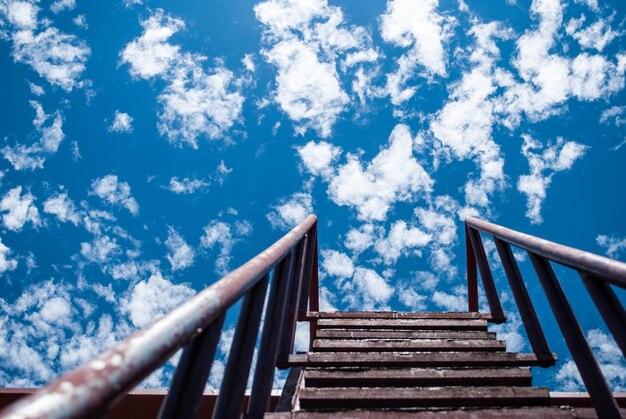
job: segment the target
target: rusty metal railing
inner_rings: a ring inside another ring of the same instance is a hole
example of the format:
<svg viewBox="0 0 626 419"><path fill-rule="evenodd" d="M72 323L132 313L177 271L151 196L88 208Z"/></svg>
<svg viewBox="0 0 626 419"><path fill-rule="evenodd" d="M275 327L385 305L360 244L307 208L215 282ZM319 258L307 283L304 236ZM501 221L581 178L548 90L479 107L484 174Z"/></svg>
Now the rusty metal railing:
<svg viewBox="0 0 626 419"><path fill-rule="evenodd" d="M293 349L297 318L306 315L308 298L311 310L318 311L317 286L317 218L312 215L260 254L207 288L171 312L75 370L64 375L34 394L19 401L0 413L0 418L90 418L102 416L130 390L170 358L179 349L184 348L173 377L170 390L161 407L159 418L194 418L211 369L227 309L243 297L242 305L213 415L214 419L238 417L241 411L266 298L264 322L246 417L261 418L268 408L276 365L285 361Z"/></svg>
<svg viewBox="0 0 626 419"><path fill-rule="evenodd" d="M487 302L494 322L502 323L505 319L480 233L485 233L493 238L531 346L538 359L544 359L545 366L554 365L554 360L527 289L511 249L511 244L527 252L563 336L599 417L606 418L620 418L618 405L578 322L555 273L551 265L551 261L574 269L580 277L622 353L626 358L626 314L611 285L626 289L626 264L621 262L559 244L470 217L465 220L468 296L469 311L478 311L477 265L480 273Z"/></svg>

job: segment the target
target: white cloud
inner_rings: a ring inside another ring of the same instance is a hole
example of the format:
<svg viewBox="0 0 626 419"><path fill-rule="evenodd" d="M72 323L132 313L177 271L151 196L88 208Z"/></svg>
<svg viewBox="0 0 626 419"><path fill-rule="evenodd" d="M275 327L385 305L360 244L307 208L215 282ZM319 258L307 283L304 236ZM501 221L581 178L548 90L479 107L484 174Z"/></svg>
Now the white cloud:
<svg viewBox="0 0 626 419"><path fill-rule="evenodd" d="M86 17L84 14L80 14L73 19L72 20L75 25L83 29L88 29L89 27L88 23L87 22Z"/></svg>
<svg viewBox="0 0 626 419"><path fill-rule="evenodd" d="M613 236L601 235L596 236L596 241L598 245L606 249L605 251L608 256L612 258L617 258L621 256L622 252L626 250L626 237L620 239L619 237Z"/></svg>
<svg viewBox="0 0 626 419"><path fill-rule="evenodd" d="M587 332L587 339L593 351L605 377L611 389L615 392L622 392L626 390L626 366L621 351L613 340L609 335L598 329L594 329ZM559 369L555 376L559 391L584 391L585 388L575 363L570 359Z"/></svg>
<svg viewBox="0 0 626 419"><path fill-rule="evenodd" d="M119 181L117 175L107 175L92 182L90 194L94 194L96 195L106 202L113 205L120 205L124 207L133 215L137 215L139 211L139 206L136 201L131 195L131 189L127 182Z"/></svg>
<svg viewBox="0 0 626 419"><path fill-rule="evenodd" d="M207 191L210 183L202 179L191 179L186 177L179 180L179 177L171 177L169 184L166 188L172 192L179 194L191 194L197 192L198 190Z"/></svg>
<svg viewBox="0 0 626 419"><path fill-rule="evenodd" d="M76 0L56 0L51 4L50 9L52 12L56 14L64 10L73 10L76 6Z"/></svg>
<svg viewBox="0 0 626 419"><path fill-rule="evenodd" d="M195 252L193 249L175 229L168 227L168 237L165 242L165 244L168 250L167 258L171 265L173 272L181 269L185 269L193 265L195 256Z"/></svg>
<svg viewBox="0 0 626 419"><path fill-rule="evenodd" d="M310 141L303 146L295 147L304 165L309 172L315 176L328 175L330 171L332 163L338 158L341 153L341 149L327 142L323 141L316 143L314 141Z"/></svg>
<svg viewBox="0 0 626 419"><path fill-rule="evenodd" d="M522 146L522 154L527 158L531 174L520 176L517 185L517 190L523 193L527 196L527 208L526 215L534 225L542 222L541 211L541 207L543 202L546 197L546 191L551 182L554 173L569 170L575 161L584 155L588 147L572 141L564 141L561 137L557 138L556 144L550 145L544 148L541 143L527 135L523 135L524 142ZM540 151L542 149L541 153L532 150Z"/></svg>
<svg viewBox="0 0 626 419"><path fill-rule="evenodd" d="M200 240L201 247L207 249L219 248L218 256L215 261L215 271L220 275L226 275L230 270L230 263L232 258L231 253L234 245L244 237L252 234L252 227L250 223L246 221L236 222L232 224L216 220L212 220L204 229L204 233Z"/></svg>
<svg viewBox="0 0 626 419"><path fill-rule="evenodd" d="M452 289L452 293L447 293L443 291L435 291L432 296L432 301L438 306L442 308L447 311L467 311L467 289L463 286L458 286Z"/></svg>
<svg viewBox="0 0 626 419"><path fill-rule="evenodd" d="M280 200L278 205L272 207L273 209L267 214L267 218L273 227L282 230L287 230L292 228L302 221L309 215L313 213L313 205L311 193L295 193L287 199L284 198Z"/></svg>
<svg viewBox="0 0 626 419"><path fill-rule="evenodd" d="M583 29L582 27L586 19L583 15L578 19L571 19L566 26L566 33L573 37L579 44L583 48L590 49L594 49L600 52L620 34L612 30L610 25L611 21L606 21L601 19Z"/></svg>
<svg viewBox="0 0 626 419"><path fill-rule="evenodd" d="M340 114L349 107L350 99L342 83L341 75L363 74L363 67L377 60L379 55L371 46L371 36L363 27L346 24L343 13L339 7L328 5L326 0L268 0L254 6L255 16L264 26L263 42L267 46L261 51L265 59L277 68L276 89L273 99L295 124L296 133L303 135L308 129L313 129L322 137L328 137Z"/></svg>
<svg viewBox="0 0 626 419"><path fill-rule="evenodd" d="M375 249L385 264L394 264L400 256L409 254L410 249L416 249L412 252L421 256L420 249L427 245L432 240L432 236L417 227L408 227L405 221L400 220L393 223L389 230L388 235L375 242Z"/></svg>
<svg viewBox="0 0 626 419"><path fill-rule="evenodd" d="M387 147L383 149L364 167L358 156L351 154L347 155L347 163L337 168L336 173L329 178L328 195L337 205L354 207L357 211L358 219L366 221L381 221L386 219L388 212L396 201L413 202L419 198L421 192L425 197L432 189L433 181L412 153L414 141L406 125L397 125L391 133Z"/></svg>
<svg viewBox="0 0 626 419"><path fill-rule="evenodd" d="M386 42L398 47L410 49L397 60L398 69L393 73L388 74L386 90L391 97L392 104L398 105L411 98L416 91L415 87L406 87L407 83L415 76L417 68L422 65L428 75L446 76L446 56L445 58L444 43L448 37L450 21L446 21L436 10L439 4L438 0L415 1L411 0L392 0L387 2L387 9L380 19L381 35Z"/></svg>
<svg viewBox="0 0 626 419"><path fill-rule="evenodd" d="M2 212L2 220L5 228L12 231L21 231L26 222L30 222L34 225L40 225L39 211L34 204L35 197L29 192L22 195L22 187L18 186L8 191L4 196L0 202L0 212Z"/></svg>
<svg viewBox="0 0 626 419"><path fill-rule="evenodd" d="M36 114L33 124L35 130L33 135L39 139L30 145L18 144L14 146L5 146L1 151L2 155L11 163L16 170L31 170L43 168L46 159L57 152L61 143L65 136L62 129L63 121L61 114L58 110L54 115L46 114L40 103L35 101L29 101Z"/></svg>
<svg viewBox="0 0 626 419"><path fill-rule="evenodd" d="M345 283L344 290L344 299L347 303L349 308L366 311L388 309L388 303L392 296L394 290L387 282L384 278L379 275L373 270L358 267L355 270L352 280Z"/></svg>
<svg viewBox="0 0 626 419"><path fill-rule="evenodd" d="M144 31L142 35L127 44L120 54L120 62L129 64L129 72L134 78L151 79L159 77L167 83L157 98L161 106L158 124L159 132L173 144L182 145L186 144L194 148L198 147L198 138L206 138L212 140L223 139L230 128L240 118L244 99L241 90L242 81L237 79L232 72L220 64L206 72L202 64L207 60L204 56L181 51L180 46L169 43L170 37L184 27L184 22L166 14L159 8L150 18L141 22Z"/></svg>
<svg viewBox="0 0 626 419"><path fill-rule="evenodd" d="M130 133L134 130L132 126L133 118L129 114L116 110L114 116L114 120L110 127L109 126L109 131L119 133Z"/></svg>
<svg viewBox="0 0 626 419"><path fill-rule="evenodd" d="M9 35L13 45L12 55L15 61L31 66L36 73L47 80L50 84L58 86L67 91L71 91L75 87L82 84L79 80L86 67L86 62L91 51L85 42L72 35L66 34L50 24L49 20L38 20L39 7L33 2L19 1L11 1L0 4L0 14L4 15L11 25Z"/></svg>
<svg viewBox="0 0 626 419"><path fill-rule="evenodd" d="M441 275L446 275L451 278L455 277L457 273L456 267L453 262L455 251L454 247L457 242L457 230L455 219L459 206L457 202L449 196L444 195L436 198L429 208L416 208L414 212L418 219L420 227L431 236L432 240L427 248L430 250L429 262L432 268Z"/></svg>
<svg viewBox="0 0 626 419"><path fill-rule="evenodd" d="M121 311L128 314L132 323L137 327L143 327L153 322L192 297L196 292L187 285L177 285L163 278L160 273L155 273L146 281L141 281L132 288L121 301Z"/></svg>
<svg viewBox="0 0 626 419"><path fill-rule="evenodd" d="M345 254L334 250L324 249L320 254L322 258L321 267L323 271L332 276L340 278L351 278L355 271L355 267L351 259Z"/></svg>
<svg viewBox="0 0 626 419"><path fill-rule="evenodd" d="M626 123L626 118L623 117L626 111L626 106L613 106L606 109L602 112L599 123L606 124L612 120L616 127L620 127Z"/></svg>
<svg viewBox="0 0 626 419"><path fill-rule="evenodd" d="M425 295L421 294L412 286L412 281L411 283L404 281L405 282L400 282L396 288L396 292L401 303L405 306L412 311L426 311L426 301L427 299Z"/></svg>
<svg viewBox="0 0 626 419"><path fill-rule="evenodd" d="M375 240L375 230L373 224L363 224L359 229L352 228L345 234L344 246L348 249L352 250L355 255L358 255L373 245Z"/></svg>
<svg viewBox="0 0 626 419"><path fill-rule="evenodd" d="M83 257L89 262L101 265L106 264L112 260L112 258L117 256L121 253L121 249L116 240L105 235L96 237L92 242L82 242L80 252Z"/></svg>
<svg viewBox="0 0 626 419"><path fill-rule="evenodd" d="M60 222L72 222L75 226L79 224L81 217L81 213L77 210L75 205L69 197L67 193L59 193L49 198L44 202L43 211L49 214L55 215Z"/></svg>
<svg viewBox="0 0 626 419"><path fill-rule="evenodd" d="M11 250L3 243L0 238L0 275L8 271L16 270L18 264L17 260L11 258Z"/></svg>

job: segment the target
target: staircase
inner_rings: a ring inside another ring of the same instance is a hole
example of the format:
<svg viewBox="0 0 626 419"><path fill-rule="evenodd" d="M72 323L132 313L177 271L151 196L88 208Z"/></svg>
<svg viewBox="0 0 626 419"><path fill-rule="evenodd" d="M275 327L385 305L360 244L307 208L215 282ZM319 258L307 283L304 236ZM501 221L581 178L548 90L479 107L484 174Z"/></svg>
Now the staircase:
<svg viewBox="0 0 626 419"><path fill-rule="evenodd" d="M540 359L534 354L506 352L506 344L487 330L489 316L478 313L335 312L331 313L309 313L308 318L317 322L317 329L310 352L291 355L287 364L292 368L278 407L282 412L266 414L265 418L393 418L397 417L426 418L442 417L467 418L501 417L524 418L534 417L549 418L597 417L592 409L555 406L546 387L532 387L531 366L547 367L554 364L555 358Z"/></svg>
<svg viewBox="0 0 626 419"><path fill-rule="evenodd" d="M465 219L468 311L455 313L345 312L320 312L318 288L318 241L317 218L312 215L262 252L153 323L79 367L3 409L0 389L0 419L36 418L45 419L109 417L117 418L154 417L161 419L197 418L211 410L213 419L257 418L405 418L482 418L625 417L626 394L612 393L551 263L575 269L622 354L626 357L626 313L613 288L626 289L626 264L531 236L474 218ZM546 387L533 387L531 366L550 367L556 363L511 247L526 251L557 323L588 392L584 393L550 393ZM513 353L488 330L488 323L503 323L506 318L483 242L483 236L493 239L518 312L524 326L532 353ZM228 309L241 302L240 309L219 392L210 399L205 390ZM152 398L152 409L130 391L182 348L182 352L168 390ZM310 323L310 352L293 354L297 321ZM290 370L277 405L272 390L276 367ZM480 312L478 278L480 278L488 312ZM247 390L250 369L255 368L251 389ZM127 412L114 410L124 404Z"/></svg>

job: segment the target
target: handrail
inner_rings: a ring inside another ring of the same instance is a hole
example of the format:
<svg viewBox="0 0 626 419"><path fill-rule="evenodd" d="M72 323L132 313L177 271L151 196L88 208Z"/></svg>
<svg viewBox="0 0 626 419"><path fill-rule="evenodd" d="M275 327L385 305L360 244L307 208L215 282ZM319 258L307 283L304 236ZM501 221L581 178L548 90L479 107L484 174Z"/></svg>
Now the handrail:
<svg viewBox="0 0 626 419"><path fill-rule="evenodd" d="M104 413L127 392L149 375L180 349L185 347L172 381L171 389L161 409L160 418L175 417L193 417L206 384L227 309L240 299L244 298L223 381L236 380L238 385L230 385L228 397L223 383L215 410L234 409L239 413L258 332L270 271L274 270L266 312L285 312L286 308L301 312L299 305L309 299L309 284L314 275L317 280L317 272L313 273L311 267L317 265L317 261L310 258L317 257L317 218L310 214L305 220L264 251L155 322L74 370L62 376L32 395L20 400L0 413L0 418L66 418L91 417ZM272 359L275 366L277 357L287 355L277 350L292 352L295 325L281 320L278 325L265 323L262 339L273 342L274 352L258 356L258 364ZM267 387L267 380L255 380L251 397L262 401L256 403L262 411L248 412L249 417L262 417L270 397L274 368ZM275 344L283 340L290 341L292 346ZM289 319L297 320L295 313ZM298 296L292 289L302 293ZM281 336L283 329L288 332Z"/></svg>
<svg viewBox="0 0 626 419"><path fill-rule="evenodd" d="M619 408L588 342L552 267L552 261L576 270L624 356L626 357L626 313L610 284L626 289L626 264L621 262L539 238L475 218L470 217L465 220L467 266L468 300L469 311L478 311L477 266L482 280L488 304L494 321L504 322L504 316L480 233L492 236L532 349L545 366L554 365L555 359L551 352L529 294L511 249L511 245L526 250L568 347L599 417L607 418L620 417Z"/></svg>

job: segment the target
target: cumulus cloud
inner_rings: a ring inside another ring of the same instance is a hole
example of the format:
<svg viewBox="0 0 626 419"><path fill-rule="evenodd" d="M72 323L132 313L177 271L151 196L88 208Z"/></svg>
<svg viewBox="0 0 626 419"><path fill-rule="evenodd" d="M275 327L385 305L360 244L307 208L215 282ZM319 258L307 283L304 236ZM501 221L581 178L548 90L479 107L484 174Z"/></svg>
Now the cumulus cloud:
<svg viewBox="0 0 626 419"><path fill-rule="evenodd" d="M355 267L351 259L346 254L333 250L325 249L321 251L320 255L322 259L321 266L322 270L329 275L340 278L351 278L355 271Z"/></svg>
<svg viewBox="0 0 626 419"><path fill-rule="evenodd" d="M133 325L137 327L143 327L153 322L192 297L196 293L193 289L186 285L182 284L174 284L168 280L162 277L161 273L155 273L146 281L142 281L135 285L132 290L127 293L121 301L121 310L128 315Z"/></svg>
<svg viewBox="0 0 626 419"><path fill-rule="evenodd" d="M104 201L112 205L121 206L125 208L133 215L137 215L139 211L139 206L135 199L131 194L131 189L127 182L119 181L117 175L107 175L92 182L90 194L96 195Z"/></svg>
<svg viewBox="0 0 626 419"><path fill-rule="evenodd" d="M35 225L40 225L39 211L34 204L35 198L29 191L22 195L22 187L18 186L8 191L4 196L0 202L0 210L4 227L12 231L20 231L28 221Z"/></svg>
<svg viewBox="0 0 626 419"><path fill-rule="evenodd" d="M393 294L394 289L389 285L387 281L374 270L358 267L355 270L352 280L345 282L343 288L344 293L343 297L349 308L359 310L369 311L374 310L383 310L388 309L388 304Z"/></svg>
<svg viewBox="0 0 626 419"><path fill-rule="evenodd" d="M587 332L587 339L594 353L604 375L611 389L616 392L621 392L626 390L626 365L621 351L611 337L600 329L594 329ZM559 369L555 376L559 391L584 391L585 388L575 363L570 359Z"/></svg>
<svg viewBox="0 0 626 419"><path fill-rule="evenodd" d="M44 162L58 151L59 147L65 136L62 129L63 121L61 114L58 110L54 115L46 114L41 104L36 101L29 101L35 112L35 119L33 120L34 132L30 135L37 140L29 145L17 144L13 146L5 146L0 151L4 157L11 163L16 170L31 170L43 168Z"/></svg>
<svg viewBox="0 0 626 419"><path fill-rule="evenodd" d="M386 91L391 97L392 104L398 105L409 99L415 94L416 88L405 86L415 76L419 67L423 67L427 76L446 76L446 58L444 48L444 44L449 35L449 27L452 22L437 14L438 0L415 1L411 0L392 0L387 2L387 9L380 19L381 36L388 43L409 50L397 60L397 70L387 75Z"/></svg>
<svg viewBox="0 0 626 419"><path fill-rule="evenodd" d="M385 264L394 264L401 255L408 255L412 248L414 254L421 255L420 249L427 245L432 240L432 236L417 227L409 227L405 221L400 220L393 223L389 230L388 235L375 242L375 249Z"/></svg>
<svg viewBox="0 0 626 419"><path fill-rule="evenodd" d="M566 26L566 33L573 37L579 44L582 48L589 49L594 49L600 52L617 37L619 33L611 29L611 22L603 19L599 19L594 23L583 28L586 18L583 16L577 19L571 19Z"/></svg>
<svg viewBox="0 0 626 419"><path fill-rule="evenodd" d="M187 177L180 179L177 177L172 177L166 189L177 194L191 194L196 192L199 190L207 191L210 184L209 182L202 179L198 179L194 178L192 179Z"/></svg>
<svg viewBox="0 0 626 419"><path fill-rule="evenodd" d="M12 52L13 58L16 62L28 65L40 76L47 80L50 84L58 86L67 91L71 91L75 87L82 84L79 80L86 67L86 62L91 52L86 43L75 36L61 32L58 28L50 25L50 21L45 19L39 20L38 15L40 8L33 2L12 0L0 3L0 17L4 17L9 24L9 36L12 42ZM52 7L57 4L60 12L62 3L71 3L71 0L62 0L54 3Z"/></svg>
<svg viewBox="0 0 626 419"><path fill-rule="evenodd" d="M620 239L619 237L613 236L601 235L597 235L596 240L597 244L603 248L604 248L607 255L612 258L617 258L621 257L622 252L626 250L626 237Z"/></svg>
<svg viewBox="0 0 626 419"><path fill-rule="evenodd" d="M388 211L396 201L413 202L420 198L420 193L426 196L432 189L433 181L413 154L414 140L406 125L397 125L390 135L388 145L384 148L368 163L364 166L358 155L348 154L346 163L337 167L336 172L329 177L328 194L332 201L341 206L349 206L355 209L360 220L367 221L381 221L386 219Z"/></svg>
<svg viewBox="0 0 626 419"><path fill-rule="evenodd" d="M238 221L233 224L217 220L212 220L204 229L204 233L200 240L201 247L205 249L219 249L217 257L215 261L215 271L220 275L225 275L230 272L231 255L234 245L244 237L249 236L252 232L252 225L246 221Z"/></svg>
<svg viewBox="0 0 626 419"><path fill-rule="evenodd" d="M281 199L277 205L273 206L271 211L267 214L267 218L271 224L273 228L284 230L288 230L294 227L302 221L309 215L313 213L313 200L310 193L296 193L285 199L286 198Z"/></svg>
<svg viewBox="0 0 626 419"><path fill-rule="evenodd" d="M303 146L296 148L296 149L306 169L314 176L324 176L330 174L331 164L338 158L341 153L341 149L327 142L323 141L316 143L314 141L310 141Z"/></svg>
<svg viewBox="0 0 626 419"><path fill-rule="evenodd" d="M433 303L447 311L467 311L467 289L463 286L456 286L451 291L451 293L437 290L432 295L432 299Z"/></svg>
<svg viewBox="0 0 626 419"><path fill-rule="evenodd" d="M73 10L76 6L76 0L56 0L51 4L50 9L53 13L57 14L65 10Z"/></svg>
<svg viewBox="0 0 626 419"><path fill-rule="evenodd" d="M554 173L569 170L575 161L584 155L588 147L572 141L566 141L559 137L556 143L543 148L542 144L528 135L523 136L522 154L527 158L530 168L530 174L520 176L516 187L519 191L527 196L527 208L526 215L534 225L542 222L541 209L542 204L546 197L546 191L551 182Z"/></svg>
<svg viewBox="0 0 626 419"><path fill-rule="evenodd" d="M376 238L374 224L365 224L358 228L352 228L346 233L344 241L344 246L352 251L356 255L361 253L373 245Z"/></svg>
<svg viewBox="0 0 626 419"><path fill-rule="evenodd" d="M160 105L158 128L160 133L172 143L178 145L188 145L194 148L198 147L198 138L206 138L210 140L223 139L229 130L240 117L244 99L241 89L243 81L236 78L232 72L220 64L206 71L204 67L207 57L183 51L180 47L169 42L170 38L185 26L183 21L168 15L159 8L152 16L141 22L144 31L142 35L128 43L120 54L120 62L129 65L129 72L135 78L150 80L158 77L166 83L158 98Z"/></svg>
<svg viewBox="0 0 626 419"><path fill-rule="evenodd" d="M432 239L429 244L428 248L430 252L429 258L429 262L432 268L441 275L446 275L450 278L456 277L457 271L453 262L455 251L454 247L457 242L457 230L455 220L459 207L458 203L454 199L446 195L435 197L428 208L416 208L414 212L421 228L425 233L429 234Z"/></svg>
<svg viewBox="0 0 626 419"><path fill-rule="evenodd" d="M11 250L3 243L0 238L0 275L8 271L16 270L18 264L17 260L11 258Z"/></svg>
<svg viewBox="0 0 626 419"><path fill-rule="evenodd" d="M254 6L255 16L265 26L263 41L266 47L261 51L266 60L277 68L276 89L273 99L294 123L297 134L303 134L309 129L313 129L322 137L328 137L340 114L349 106L350 98L342 84L340 74L347 75L361 74L361 78L370 78L372 70L366 71L367 64L376 61L380 55L371 46L371 36L364 28L346 23L341 8L334 6L329 6L326 0L268 0ZM368 84L367 80L361 80L361 84Z"/></svg>
<svg viewBox="0 0 626 419"><path fill-rule="evenodd" d="M113 123L109 127L109 131L117 133L130 133L134 130L132 126L133 118L129 114L116 110L114 116Z"/></svg>
<svg viewBox="0 0 626 419"><path fill-rule="evenodd" d="M171 265L173 271L185 269L193 265L195 256L195 252L193 249L175 229L170 226L168 229L168 236L165 242L165 244L168 250L167 258Z"/></svg>
<svg viewBox="0 0 626 419"><path fill-rule="evenodd" d="M58 220L62 222L70 222L75 225L79 224L81 216L72 200L69 198L67 193L59 193L49 198L44 202L43 211L48 214L55 215Z"/></svg>
<svg viewBox="0 0 626 419"><path fill-rule="evenodd" d="M94 238L92 242L85 242L81 243L81 247L80 254L89 262L101 265L111 262L112 258L120 254L121 250L115 238L104 235Z"/></svg>

